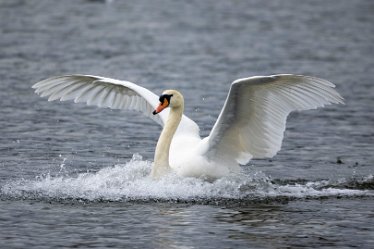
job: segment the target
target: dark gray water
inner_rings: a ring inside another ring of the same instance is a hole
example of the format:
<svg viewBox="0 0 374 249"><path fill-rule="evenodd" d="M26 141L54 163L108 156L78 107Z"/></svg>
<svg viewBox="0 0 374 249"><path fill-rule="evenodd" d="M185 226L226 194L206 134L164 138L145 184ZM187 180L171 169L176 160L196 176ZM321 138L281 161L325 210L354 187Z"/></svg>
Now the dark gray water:
<svg viewBox="0 0 374 249"><path fill-rule="evenodd" d="M48 248L59 247L92 248L298 248L372 248L374 243L374 115L373 59L374 41L374 3L370 0L254 1L70 1L2 0L0 7L0 248ZM186 98L186 114L200 124L202 137L208 134L221 109L231 82L237 78L280 73L306 74L323 78L335 83L346 104L290 115L281 152L271 160L254 160L244 167L242 174L225 177L214 182L169 176L158 183L148 178L153 152L161 128L137 113L95 108L72 103L48 102L33 93L32 84L47 77L71 73L93 74L132 81L150 89L158 94L167 88L179 89Z"/></svg>

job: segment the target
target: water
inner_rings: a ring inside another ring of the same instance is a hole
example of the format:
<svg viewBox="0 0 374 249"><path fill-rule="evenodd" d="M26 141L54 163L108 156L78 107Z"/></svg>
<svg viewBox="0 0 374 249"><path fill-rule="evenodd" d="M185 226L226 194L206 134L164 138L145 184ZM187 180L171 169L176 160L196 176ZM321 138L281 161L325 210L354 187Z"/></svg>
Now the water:
<svg viewBox="0 0 374 249"><path fill-rule="evenodd" d="M371 0L343 1L199 1L36 1L6 0L0 2L0 242L2 248L98 247L133 248L332 248L371 248L374 242L373 115L374 98L373 79L373 4ZM31 85L47 77L72 73L94 74L137 82L158 94L165 89L175 88L183 92L186 102L186 114L200 125L202 137L208 134L223 104L231 81L243 77L281 73L295 73L315 76L331 80L345 99L346 105L335 105L324 109L290 114L282 150L272 160L252 160L239 175L231 175L213 182L170 175L158 182L148 178L154 148L161 128L137 113L95 108L73 103L48 102L34 94Z"/></svg>

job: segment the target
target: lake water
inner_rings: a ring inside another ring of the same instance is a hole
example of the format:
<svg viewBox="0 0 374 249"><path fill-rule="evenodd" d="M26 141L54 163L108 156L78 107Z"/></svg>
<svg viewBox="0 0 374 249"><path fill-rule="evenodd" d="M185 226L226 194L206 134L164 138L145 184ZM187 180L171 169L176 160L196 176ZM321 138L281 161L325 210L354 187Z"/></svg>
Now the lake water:
<svg viewBox="0 0 374 249"><path fill-rule="evenodd" d="M374 3L370 0L350 0L203 1L93 1L2 0L0 7L0 248L305 248L373 248L374 242L374 69ZM170 175L160 181L153 181L148 176L153 158L154 149L161 127L137 113L97 108L68 102L49 102L33 93L31 86L38 81L53 76L74 73L101 75L135 82L159 94L165 89L178 89L185 95L186 114L199 124L202 136L207 136L221 109L231 82L237 78L280 73L294 73L320 77L335 83L346 103L317 110L292 113L288 119L282 150L271 160L254 160L244 167L241 174L228 176L213 182Z"/></svg>

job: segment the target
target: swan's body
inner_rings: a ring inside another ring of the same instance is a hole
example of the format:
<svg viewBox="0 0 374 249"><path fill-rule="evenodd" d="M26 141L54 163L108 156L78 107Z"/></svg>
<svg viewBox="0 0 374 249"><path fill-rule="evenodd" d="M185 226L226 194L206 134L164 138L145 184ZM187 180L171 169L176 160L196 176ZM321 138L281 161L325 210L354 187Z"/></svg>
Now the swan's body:
<svg viewBox="0 0 374 249"><path fill-rule="evenodd" d="M178 175L187 176L217 178L240 169L239 164L245 164L252 158L265 158L272 157L280 150L287 117L289 113L295 110L304 110L313 109L334 103L343 103L342 97L334 90L334 85L328 81L308 76L284 74L285 75L258 76L237 80L233 82L224 106L213 128L208 137L201 139L199 133L199 129L196 123L183 114L184 108L184 100L182 94L174 90L167 90L159 98L150 91L133 83L96 76L84 75L72 75L50 78L36 83L33 87L42 97L49 96L49 101L59 99L63 101L72 99L76 102L85 102L89 105L95 105L102 107L140 111L164 127L156 146L154 164L151 175L155 178L159 178L172 168ZM152 109L159 104L154 113L159 115L152 115Z"/></svg>

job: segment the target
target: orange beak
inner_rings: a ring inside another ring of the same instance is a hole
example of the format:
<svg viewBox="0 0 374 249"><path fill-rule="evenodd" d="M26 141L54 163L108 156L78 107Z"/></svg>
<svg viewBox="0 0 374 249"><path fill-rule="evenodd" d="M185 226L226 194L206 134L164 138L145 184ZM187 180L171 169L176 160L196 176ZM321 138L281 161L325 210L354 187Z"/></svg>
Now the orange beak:
<svg viewBox="0 0 374 249"><path fill-rule="evenodd" d="M164 99L164 102L159 104L155 110L153 111L153 115L155 115L159 113L167 107L169 106L169 103L167 99Z"/></svg>

